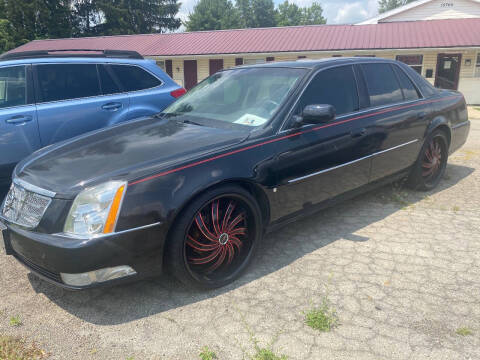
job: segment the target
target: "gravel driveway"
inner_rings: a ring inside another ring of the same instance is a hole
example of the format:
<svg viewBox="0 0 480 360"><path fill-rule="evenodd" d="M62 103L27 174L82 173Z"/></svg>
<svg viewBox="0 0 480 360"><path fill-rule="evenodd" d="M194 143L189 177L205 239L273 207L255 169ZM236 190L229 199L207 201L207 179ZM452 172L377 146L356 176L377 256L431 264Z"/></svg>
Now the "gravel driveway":
<svg viewBox="0 0 480 360"><path fill-rule="evenodd" d="M202 292L188 289L168 277L115 288L80 292L67 292L37 279L0 248L0 335L20 335L37 342L56 359L198 359L201 348L207 345L221 359L241 359L253 354L255 339L260 347L271 347L275 353L286 355L291 359L480 359L480 171L480 120L473 120L468 144L450 159L445 179L437 190L429 193L417 193L391 185L320 213L269 235L249 271L237 282L221 290ZM305 325L302 312L320 304L327 296L338 315L339 325L329 332L318 332ZM19 315L22 326L10 326L9 318ZM461 327L473 331L472 335L460 336L456 332Z"/></svg>

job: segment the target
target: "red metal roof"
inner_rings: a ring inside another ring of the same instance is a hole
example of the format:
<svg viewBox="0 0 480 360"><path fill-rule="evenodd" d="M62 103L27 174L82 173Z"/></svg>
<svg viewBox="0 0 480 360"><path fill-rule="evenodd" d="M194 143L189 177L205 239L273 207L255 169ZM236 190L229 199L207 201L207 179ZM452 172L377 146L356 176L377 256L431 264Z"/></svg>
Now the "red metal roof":
<svg viewBox="0 0 480 360"><path fill-rule="evenodd" d="M363 25L326 25L268 28L157 34L67 39L36 40L19 47L15 51L58 49L111 49L134 50L146 56L164 56L216 54L255 53L347 50L401 49L416 48L439 48L480 46L480 18L473 19L460 19L386 23Z"/></svg>

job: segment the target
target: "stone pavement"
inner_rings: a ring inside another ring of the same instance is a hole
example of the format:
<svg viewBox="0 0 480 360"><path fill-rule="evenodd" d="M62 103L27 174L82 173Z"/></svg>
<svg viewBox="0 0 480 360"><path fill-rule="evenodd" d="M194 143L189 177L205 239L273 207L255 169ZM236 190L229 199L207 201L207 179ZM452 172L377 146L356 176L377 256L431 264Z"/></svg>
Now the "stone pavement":
<svg viewBox="0 0 480 360"><path fill-rule="evenodd" d="M201 348L207 345L221 359L243 359L254 353L254 338L262 348L271 344L274 351L293 359L480 359L480 171L480 120L473 120L469 141L464 148L452 156L445 178L437 190L427 193L414 192L391 185L322 212L267 236L254 263L242 278L226 288L204 292L189 289L166 277L121 287L80 292L66 292L37 279L0 249L0 334L21 335L38 342L56 359L197 359ZM320 304L325 295L337 311L340 324L329 333L316 332L304 324L302 312ZM23 325L19 327L9 326L9 318L20 315ZM457 336L456 329L466 327L474 331L472 336Z"/></svg>

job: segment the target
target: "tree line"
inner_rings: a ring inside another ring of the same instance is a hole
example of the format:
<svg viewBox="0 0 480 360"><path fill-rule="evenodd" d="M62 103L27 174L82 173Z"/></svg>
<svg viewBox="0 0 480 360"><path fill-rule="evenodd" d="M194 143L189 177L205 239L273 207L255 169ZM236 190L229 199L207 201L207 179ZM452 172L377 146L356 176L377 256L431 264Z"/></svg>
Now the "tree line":
<svg viewBox="0 0 480 360"><path fill-rule="evenodd" d="M0 0L0 53L35 39L129 34L152 33L178 30L181 25L181 21L177 16L181 4L176 0Z"/></svg>
<svg viewBox="0 0 480 360"><path fill-rule="evenodd" d="M231 0L199 0L189 17L185 24L187 31L214 30L241 28L250 28L304 25L325 24L326 20L323 16L323 9L319 3L313 2L311 6L307 7L300 7L294 3L291 3L286 0L276 8L274 4L273 0L236 0L234 4Z"/></svg>

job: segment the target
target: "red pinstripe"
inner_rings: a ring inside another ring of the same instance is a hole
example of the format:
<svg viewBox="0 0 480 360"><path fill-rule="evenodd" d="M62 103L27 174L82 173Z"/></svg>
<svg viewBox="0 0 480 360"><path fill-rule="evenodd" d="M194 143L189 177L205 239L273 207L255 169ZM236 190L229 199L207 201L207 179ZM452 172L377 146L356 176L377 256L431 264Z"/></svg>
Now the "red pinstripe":
<svg viewBox="0 0 480 360"><path fill-rule="evenodd" d="M307 130L301 131L262 142L221 154L173 169L161 172L129 183L130 186L154 179L160 177L196 166L219 159L262 146L314 131L350 122L386 113L404 109L414 107L425 104L438 102L460 97L456 96L447 97L438 99L421 101L414 104L405 105L392 108L385 109L372 113L360 115L355 117L332 123L323 125Z"/></svg>

